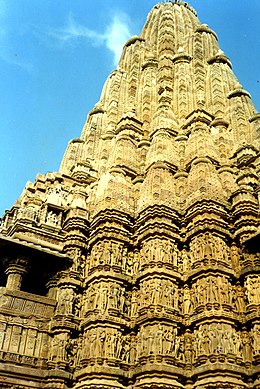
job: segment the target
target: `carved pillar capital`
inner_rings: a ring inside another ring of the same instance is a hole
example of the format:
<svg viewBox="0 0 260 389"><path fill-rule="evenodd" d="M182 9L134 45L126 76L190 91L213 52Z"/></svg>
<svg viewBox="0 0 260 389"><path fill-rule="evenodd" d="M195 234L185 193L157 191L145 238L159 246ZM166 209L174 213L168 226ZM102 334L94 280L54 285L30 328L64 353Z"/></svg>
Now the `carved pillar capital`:
<svg viewBox="0 0 260 389"><path fill-rule="evenodd" d="M26 258L17 258L17 259L8 263L6 267L5 272L7 276L6 288L13 290L20 290L23 277L26 274L28 262Z"/></svg>

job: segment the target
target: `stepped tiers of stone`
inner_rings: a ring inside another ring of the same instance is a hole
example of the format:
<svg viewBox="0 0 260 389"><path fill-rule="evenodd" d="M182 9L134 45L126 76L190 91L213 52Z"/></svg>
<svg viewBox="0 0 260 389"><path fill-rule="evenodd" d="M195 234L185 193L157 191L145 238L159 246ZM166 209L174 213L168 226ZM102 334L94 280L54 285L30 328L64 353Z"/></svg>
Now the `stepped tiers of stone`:
<svg viewBox="0 0 260 389"><path fill-rule="evenodd" d="M260 333L259 164L260 115L256 112L248 92L244 90L233 73L231 62L219 47L216 33L205 24L200 23L194 10L184 2L171 1L158 4L151 11L141 34L126 42L118 67L107 79L100 100L89 114L81 136L69 143L59 172L37 176L34 183L28 183L20 198L2 219L0 242L1 253L0 324L0 387L6 389L69 389L260 389Z"/></svg>

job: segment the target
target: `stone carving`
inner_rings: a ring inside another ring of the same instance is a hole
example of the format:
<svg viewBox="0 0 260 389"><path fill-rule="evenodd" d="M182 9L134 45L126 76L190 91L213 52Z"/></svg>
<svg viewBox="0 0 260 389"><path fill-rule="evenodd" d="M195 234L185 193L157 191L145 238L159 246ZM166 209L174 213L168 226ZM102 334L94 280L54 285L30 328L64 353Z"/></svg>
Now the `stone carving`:
<svg viewBox="0 0 260 389"><path fill-rule="evenodd" d="M124 313L125 305L125 293L121 286L115 283L107 282L100 282L102 283L91 285L86 294L84 312L86 313L90 311L97 310L103 314L111 310L111 309L121 313L122 314Z"/></svg>
<svg viewBox="0 0 260 389"><path fill-rule="evenodd" d="M183 355L180 347L181 341L181 337L177 336L178 331L177 328L174 328L159 324L158 325L145 327L141 329L140 333L137 336L137 359L151 355L168 355L177 359L183 359Z"/></svg>
<svg viewBox="0 0 260 389"><path fill-rule="evenodd" d="M251 331L252 343L253 355L259 355L260 353L260 324L256 324Z"/></svg>
<svg viewBox="0 0 260 389"><path fill-rule="evenodd" d="M228 306L233 306L233 302L235 298L235 294L234 290L228 280L223 276L209 276L198 280L193 286L192 301L194 308L195 308L201 305L214 304L218 304Z"/></svg>
<svg viewBox="0 0 260 389"><path fill-rule="evenodd" d="M194 237L190 244L191 260L192 264L192 268L195 268L199 266L208 264L215 265L218 263L230 267L230 260L229 251L228 247L222 238L209 233L205 233L204 235L199 235ZM234 252L233 255L232 253L234 261Z"/></svg>
<svg viewBox="0 0 260 389"><path fill-rule="evenodd" d="M67 360L67 354L66 347L68 339L68 337L66 333L58 333L60 334L55 334L52 340L51 349L50 356L51 354L50 360L56 362L66 362Z"/></svg>
<svg viewBox="0 0 260 389"><path fill-rule="evenodd" d="M72 315L74 313L73 311L75 300L75 296L74 292L71 288L68 288L64 289L60 289L58 293L58 303L56 309L56 314L68 315Z"/></svg>
<svg viewBox="0 0 260 389"><path fill-rule="evenodd" d="M59 224L59 215L55 212L51 210L47 213L46 219L46 223L53 226L58 226Z"/></svg>
<svg viewBox="0 0 260 389"><path fill-rule="evenodd" d="M234 354L241 359L243 353L244 358L246 358L244 354L243 335L227 324L221 323L208 324L202 325L194 332L194 351L195 359L201 355L206 355L221 354L225 355L229 354Z"/></svg>
<svg viewBox="0 0 260 389"><path fill-rule="evenodd" d="M200 23L194 10L185 1L175 0L157 3L149 15L144 30L125 44L119 65L106 82L100 100L89 114L81 136L70 141L59 171L37 176L34 183L28 183L20 198L2 218L0 241L0 363L0 387L63 389L67 388L114 389L132 388L141 389L232 389L259 388L260 334L259 314L260 294L259 211L259 132L260 114L256 113L248 93L239 84L231 69L231 62L219 48L216 34L206 25Z"/></svg>
<svg viewBox="0 0 260 389"><path fill-rule="evenodd" d="M140 265L141 267L146 266L153 263L157 263L160 266L166 265L172 267L177 270L178 268L180 257L179 251L176 244L168 240L157 239L159 238L144 242L141 252Z"/></svg>
<svg viewBox="0 0 260 389"><path fill-rule="evenodd" d="M58 206L62 206L64 202L65 194L61 186L57 186L48 189L46 197L46 203Z"/></svg>
<svg viewBox="0 0 260 389"><path fill-rule="evenodd" d="M94 328L87 331L83 339L82 351L82 364L89 360L93 358L116 359L121 359L125 349L125 340L123 340L122 334L113 328Z"/></svg>
<svg viewBox="0 0 260 389"><path fill-rule="evenodd" d="M93 269L99 266L107 266L112 267L116 266L129 273L133 272L130 266L131 258L129 262L128 249L121 243L114 242L108 241L101 241L94 245L91 252L89 270Z"/></svg>
<svg viewBox="0 0 260 389"><path fill-rule="evenodd" d="M247 277L247 278L245 282L245 294L247 299L247 303L250 304L259 304L260 298L260 277L258 276L255 276L251 277Z"/></svg>
<svg viewBox="0 0 260 389"><path fill-rule="evenodd" d="M159 305L166 308L174 309L179 310L179 291L178 286L173 284L170 280L162 280L158 278L155 278L150 280L144 281L142 284L141 290L142 292L140 296L140 308L148 307L152 305Z"/></svg>

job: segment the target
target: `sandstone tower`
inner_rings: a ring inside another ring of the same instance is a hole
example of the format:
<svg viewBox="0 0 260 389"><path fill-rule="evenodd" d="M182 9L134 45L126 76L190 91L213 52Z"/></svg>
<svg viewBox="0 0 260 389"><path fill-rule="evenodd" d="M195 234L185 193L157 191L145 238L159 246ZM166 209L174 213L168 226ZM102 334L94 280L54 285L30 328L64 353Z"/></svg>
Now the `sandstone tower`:
<svg viewBox="0 0 260 389"><path fill-rule="evenodd" d="M80 137L69 142L59 172L38 175L34 183L28 183L20 198L2 219L0 242L1 251L0 326L0 388L99 389L233 389L260 389L260 352L259 161L260 114L256 113L248 92L244 90L233 73L231 62L219 47L216 33L198 20L196 13L187 3L171 1L156 5L151 11L141 34L126 41L118 68L107 79L100 100L90 112Z"/></svg>

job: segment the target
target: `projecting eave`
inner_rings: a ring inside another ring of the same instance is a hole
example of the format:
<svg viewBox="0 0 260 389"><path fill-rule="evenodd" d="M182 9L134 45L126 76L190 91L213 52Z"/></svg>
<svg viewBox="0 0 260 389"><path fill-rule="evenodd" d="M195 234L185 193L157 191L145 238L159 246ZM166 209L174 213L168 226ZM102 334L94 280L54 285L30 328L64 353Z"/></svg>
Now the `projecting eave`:
<svg viewBox="0 0 260 389"><path fill-rule="evenodd" d="M5 236L2 234L0 234L0 244L1 260L13 259L18 256L24 256L35 261L44 261L44 263L48 264L48 267L60 268L60 270L65 267L69 266L71 264L71 260L67 255L62 254L57 251L46 248L44 248L40 245L36 245L31 243L10 237Z"/></svg>
<svg viewBox="0 0 260 389"><path fill-rule="evenodd" d="M259 227L255 234L254 234L248 239L245 242L246 247L248 248L250 252L260 252L260 227Z"/></svg>

